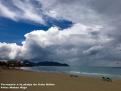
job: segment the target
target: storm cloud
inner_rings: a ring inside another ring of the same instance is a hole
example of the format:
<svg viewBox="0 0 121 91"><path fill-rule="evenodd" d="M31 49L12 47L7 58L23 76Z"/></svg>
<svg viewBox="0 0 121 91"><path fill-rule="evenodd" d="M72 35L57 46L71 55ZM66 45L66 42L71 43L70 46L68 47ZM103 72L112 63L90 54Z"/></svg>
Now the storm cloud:
<svg viewBox="0 0 121 91"><path fill-rule="evenodd" d="M71 65L99 65L99 63L104 66L103 62L104 63L108 62L107 61L112 63L116 62L120 62L120 55L121 53L119 49L121 48L121 46L117 46L117 47L109 45L112 41L113 43L113 37L108 36L104 34L101 32L99 31L105 31L101 29L103 29L103 26L87 26L77 23L79 24L74 24L72 27L65 29L62 30L57 27L52 27L47 30L48 31L40 30L35 30L29 33L25 34L25 40L21 43L23 44L22 46L14 44L10 44L2 43L0 44L1 46L0 50L1 52L1 58L6 58L4 57L11 59L19 58L23 59L27 59L35 61L55 61L67 63ZM97 33L93 34L95 33L93 32L99 32Z"/></svg>
<svg viewBox="0 0 121 91"><path fill-rule="evenodd" d="M32 1L34 0L21 0L17 1L15 0L11 0L12 2L8 1L10 0L5 0L8 2L6 3L2 0L0 2L0 15L1 17L5 17L11 19L15 21L24 20L29 20L29 21L41 24L46 24L45 16L46 17L48 17L53 18L57 20L67 20L72 22L73 24L72 26L66 29L61 29L57 27L53 27L53 26L46 31L44 30L34 30L29 33L25 34L25 39L22 43L22 45L4 43L0 43L0 55L1 59L7 58L11 59L18 58L28 59L36 61L59 61L67 63L71 65L81 65L102 66L121 66L121 11L121 1L119 0L64 0L35 0L35 2Z"/></svg>

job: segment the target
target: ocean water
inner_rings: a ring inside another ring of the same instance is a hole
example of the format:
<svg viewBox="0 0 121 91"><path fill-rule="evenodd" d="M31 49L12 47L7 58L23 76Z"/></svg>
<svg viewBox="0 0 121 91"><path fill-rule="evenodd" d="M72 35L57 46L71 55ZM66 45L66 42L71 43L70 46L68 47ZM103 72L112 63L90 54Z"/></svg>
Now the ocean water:
<svg viewBox="0 0 121 91"><path fill-rule="evenodd" d="M81 67L83 66L79 67L80 66L74 67L76 66L63 67L49 66L41 66L37 67L22 67L21 69L33 71L40 72L55 72L71 74L78 75L94 76L100 77L105 76L106 76L116 79L121 79L121 68L107 67Z"/></svg>

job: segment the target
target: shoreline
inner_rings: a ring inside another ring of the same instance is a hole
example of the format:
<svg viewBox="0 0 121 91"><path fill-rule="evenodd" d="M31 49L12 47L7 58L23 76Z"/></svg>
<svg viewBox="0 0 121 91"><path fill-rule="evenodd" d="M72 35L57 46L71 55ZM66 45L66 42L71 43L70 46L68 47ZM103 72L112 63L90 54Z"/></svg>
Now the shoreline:
<svg viewBox="0 0 121 91"><path fill-rule="evenodd" d="M15 69L5 69L7 70L1 69L0 74L0 83L6 84L4 83L15 84L19 83L23 84L27 83L28 84L39 83L39 84L43 83L47 83L56 84L53 86L35 86L37 87L32 86L27 88L26 91L81 91L79 90L86 91L121 91L121 80L112 80L112 82L105 81L100 78L84 76L81 76L71 75L63 73L41 72L37 72ZM0 89L0 91L11 91L9 90L16 91L23 91L23 89Z"/></svg>
<svg viewBox="0 0 121 91"><path fill-rule="evenodd" d="M108 74L104 73L96 73L82 72L72 71L68 72L64 71L66 72L59 71L61 72L57 71L46 71L42 70L44 71L30 69L25 69L30 67L27 67L23 68L25 67L21 68L21 70L30 71L35 72L39 72L52 73L60 73L70 75L84 76L91 77L100 78L104 76L105 77L109 77L115 80L121 80L121 75Z"/></svg>
<svg viewBox="0 0 121 91"><path fill-rule="evenodd" d="M23 70L13 69L5 69L7 70L1 69L0 74L0 83L4 83L15 84L19 83L23 84L28 83L28 84L39 83L47 83L56 84L53 86L35 86L37 87L32 86L27 88L26 91L81 91L79 90L86 91L121 91L121 80L112 80L112 82L104 81L100 78L99 78L84 76L68 75L70 74L60 73L40 72L36 72ZM23 91L23 89L12 89L12 91ZM8 91L11 89L0 89L0 91Z"/></svg>

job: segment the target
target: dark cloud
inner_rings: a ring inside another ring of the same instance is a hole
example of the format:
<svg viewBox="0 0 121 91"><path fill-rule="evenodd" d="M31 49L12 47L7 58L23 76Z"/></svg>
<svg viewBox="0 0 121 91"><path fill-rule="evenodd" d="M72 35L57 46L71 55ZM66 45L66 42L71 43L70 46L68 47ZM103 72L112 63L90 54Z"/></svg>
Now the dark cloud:
<svg viewBox="0 0 121 91"><path fill-rule="evenodd" d="M25 34L25 41L23 41L23 45L21 46L20 46L13 44L6 44L1 43L1 50L2 55L5 55L5 57L10 58L18 58L27 59L35 61L55 61L67 63L71 65L94 65L93 63L95 62L95 64L99 65L98 62L101 65L105 63L104 60L109 62L120 61L121 58L120 57L121 52L119 51L120 47L120 46L115 47L110 44L111 42L112 44L112 36L111 38L100 32L102 28L98 26L93 27L85 25L79 24L74 24L73 26L67 29L65 29L61 30L56 27L53 27L47 30L48 31L40 30L32 31L32 32ZM4 52L7 53L9 54L4 54ZM16 51L15 49L16 47ZM13 51L14 49L14 53Z"/></svg>
<svg viewBox="0 0 121 91"><path fill-rule="evenodd" d="M107 15L107 17L108 17L115 16L113 17L119 16L120 13L121 15L121 8L120 4L121 6L121 1L119 0L114 0L116 1L112 0L92 0L92 2L90 2L90 3L94 10L96 10L98 13Z"/></svg>
<svg viewBox="0 0 121 91"><path fill-rule="evenodd" d="M1 57L6 58L4 57L10 58L10 57L14 58L18 57L26 59L30 59L34 61L59 61L67 63L71 65L88 65L109 66L116 66L117 62L121 63L121 42L120 44L121 38L121 29L120 31L121 27L120 28L121 22L120 23L121 17L120 18L121 10L121 5L120 7L121 1L119 0L86 0L54 0L50 2L50 0L37 0L36 2L40 3L40 7L37 4L36 9L34 9L35 3L33 6L31 2L27 3L22 1L17 2L14 0L13 4L24 12L23 14L25 14L24 19L27 19L37 22L38 22L38 18L44 19L40 15L45 15L49 17L52 17L59 20L59 19L63 19L71 21L75 24L69 28L65 29L60 29L56 27L52 27L46 31L42 30L38 30L25 34L25 39L22 46L18 46L18 45L15 46L17 51L16 50L14 54L12 54L13 48L13 44L4 44L4 46L1 42L2 47L0 47L1 54L0 53ZM20 16L16 16L17 13L12 11L5 5L0 4L0 7L2 7L2 15L7 15L5 16L12 19L16 19L16 17L20 19ZM38 14L38 12L37 8L40 8L41 11L42 12ZM29 11L24 9L29 7ZM28 14L32 15L27 18ZM4 9L7 12L3 12ZM2 54L2 51L6 51L4 52ZM8 47L11 45L12 47ZM3 56L2 55L5 55L5 57ZM120 65L121 67L121 64L117 64Z"/></svg>

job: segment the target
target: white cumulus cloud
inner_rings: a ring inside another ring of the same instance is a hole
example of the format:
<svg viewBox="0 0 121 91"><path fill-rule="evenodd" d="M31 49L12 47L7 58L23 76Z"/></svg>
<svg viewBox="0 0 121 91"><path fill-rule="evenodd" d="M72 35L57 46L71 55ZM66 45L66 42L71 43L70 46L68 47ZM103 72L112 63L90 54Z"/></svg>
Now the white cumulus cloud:
<svg viewBox="0 0 121 91"><path fill-rule="evenodd" d="M0 59L12 59L16 58L18 54L20 51L21 47L19 46L15 43L1 43L0 41Z"/></svg>
<svg viewBox="0 0 121 91"><path fill-rule="evenodd" d="M1 59L14 59L18 58L23 59L27 59L35 61L55 61L67 63L71 65L98 65L98 66L103 64L103 66L105 62L110 62L110 64L113 64L115 60L119 62L120 62L120 56L121 52L118 50L119 46L116 47L111 45L111 42L113 42L113 37L109 37L109 36L103 33L105 31L103 26L95 25L97 26L88 26L83 24L77 23L79 24L75 24L71 27L66 29L60 29L57 27L52 27L47 30L48 31L42 30L36 30L32 31L29 33L25 34L25 39L22 43L22 45L18 45L14 43L10 44L4 43L0 43L0 50L1 54L0 55Z"/></svg>

